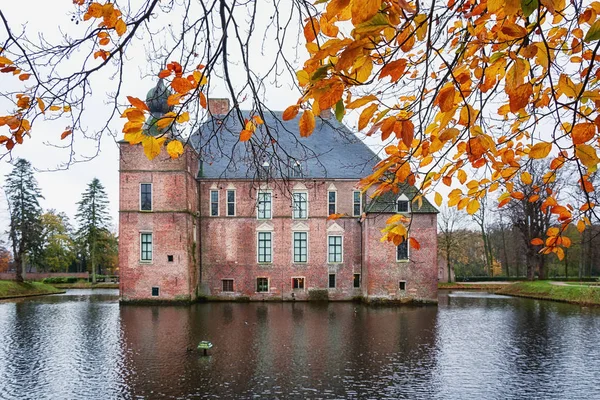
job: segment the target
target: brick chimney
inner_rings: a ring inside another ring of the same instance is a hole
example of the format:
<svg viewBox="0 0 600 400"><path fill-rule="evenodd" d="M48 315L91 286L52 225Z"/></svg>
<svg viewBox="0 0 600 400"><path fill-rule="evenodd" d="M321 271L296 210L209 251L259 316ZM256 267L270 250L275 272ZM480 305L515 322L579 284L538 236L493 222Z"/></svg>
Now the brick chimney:
<svg viewBox="0 0 600 400"><path fill-rule="evenodd" d="M320 110L320 117L324 119L330 119L332 116L332 112L330 108L326 108L328 109Z"/></svg>
<svg viewBox="0 0 600 400"><path fill-rule="evenodd" d="M208 109L212 115L227 115L230 110L230 102L228 98L208 98Z"/></svg>

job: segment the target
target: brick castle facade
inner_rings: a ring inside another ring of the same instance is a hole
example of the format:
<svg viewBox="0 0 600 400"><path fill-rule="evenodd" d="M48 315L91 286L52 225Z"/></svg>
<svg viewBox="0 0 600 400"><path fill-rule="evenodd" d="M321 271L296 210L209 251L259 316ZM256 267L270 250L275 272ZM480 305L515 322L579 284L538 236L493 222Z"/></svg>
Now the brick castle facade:
<svg viewBox="0 0 600 400"><path fill-rule="evenodd" d="M368 301L437 301L437 210L425 200L420 206L411 200L417 193L413 187L403 185L397 194L389 194L373 199L355 189L359 179L369 173L378 160L370 150L342 125L327 119L319 119L314 135L298 142L297 121L282 122L279 112L265 117L265 135L271 138L277 133L277 142L264 147L264 153L249 157L244 146L237 141L239 123L233 116L225 117L229 110L227 100L212 100L209 106L214 117L189 142L182 157L172 160L165 151L151 161L146 158L141 145L120 144L119 258L121 301L191 301L199 299L220 300L350 300L359 298ZM410 235L420 242L420 250L380 242L381 230L390 216L399 212L411 217ZM342 218L328 220L330 213L342 213ZM288 150L282 158L277 147ZM149 95L149 105L153 108L152 91Z"/></svg>

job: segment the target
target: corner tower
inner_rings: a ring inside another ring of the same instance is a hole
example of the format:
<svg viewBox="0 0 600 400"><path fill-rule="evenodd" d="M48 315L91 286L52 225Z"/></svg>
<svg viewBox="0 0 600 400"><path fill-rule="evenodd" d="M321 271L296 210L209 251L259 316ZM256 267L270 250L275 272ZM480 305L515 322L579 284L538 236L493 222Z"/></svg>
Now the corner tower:
<svg viewBox="0 0 600 400"><path fill-rule="evenodd" d="M183 156L172 160L163 148L158 156L151 160L146 157L141 144L133 145L121 140L120 145L119 190L119 247L120 293L122 302L141 301L190 301L196 298L199 278L198 223L197 219L198 195L196 176L198 165L197 153L189 146L185 146ZM147 95L146 102L155 119L170 110L166 100L170 93L161 80ZM148 123L147 135L168 135L168 133L158 131L154 124Z"/></svg>

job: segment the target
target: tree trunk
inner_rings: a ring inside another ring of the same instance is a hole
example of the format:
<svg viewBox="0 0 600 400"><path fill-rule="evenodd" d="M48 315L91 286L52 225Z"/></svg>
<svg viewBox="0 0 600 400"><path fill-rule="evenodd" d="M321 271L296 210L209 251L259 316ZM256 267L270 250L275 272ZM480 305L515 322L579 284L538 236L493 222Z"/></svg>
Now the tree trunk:
<svg viewBox="0 0 600 400"><path fill-rule="evenodd" d="M22 253L17 253L17 254L15 258L16 280L18 282L24 282L23 258L21 254Z"/></svg>
<svg viewBox="0 0 600 400"><path fill-rule="evenodd" d="M96 240L94 237L92 240L91 263L92 275L92 283L95 284L96 284L96 271L95 258Z"/></svg>

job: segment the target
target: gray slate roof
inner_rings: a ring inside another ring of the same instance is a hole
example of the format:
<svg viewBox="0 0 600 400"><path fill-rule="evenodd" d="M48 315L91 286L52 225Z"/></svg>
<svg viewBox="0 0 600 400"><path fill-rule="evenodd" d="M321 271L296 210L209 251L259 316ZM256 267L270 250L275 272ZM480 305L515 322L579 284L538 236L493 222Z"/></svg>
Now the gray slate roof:
<svg viewBox="0 0 600 400"><path fill-rule="evenodd" d="M403 194L411 201L410 206L411 213L436 213L440 212L424 197L422 199L422 204L419 209L418 202L412 202L413 198L418 194L417 188L408 184L400 184L398 193L387 192L370 201L365 208L365 212L370 213L396 213L396 202L399 196Z"/></svg>
<svg viewBox="0 0 600 400"><path fill-rule="evenodd" d="M298 126L299 116L289 121L282 121L282 112L271 112L264 115L265 124L257 129L252 138L252 149L247 143L238 141L241 128L240 120L234 112L224 119L212 118L203 124L199 133L192 136L191 143L200 155L201 162L198 178L237 179L252 179L262 172L266 161L269 165L269 173L271 177L289 177L290 168L298 164L301 168L302 178L359 179L371 173L379 158L369 147L360 140L344 125L338 122L334 117L325 119L316 117L316 127L312 135L306 138L300 137ZM248 111L242 111L244 118L248 118Z"/></svg>

